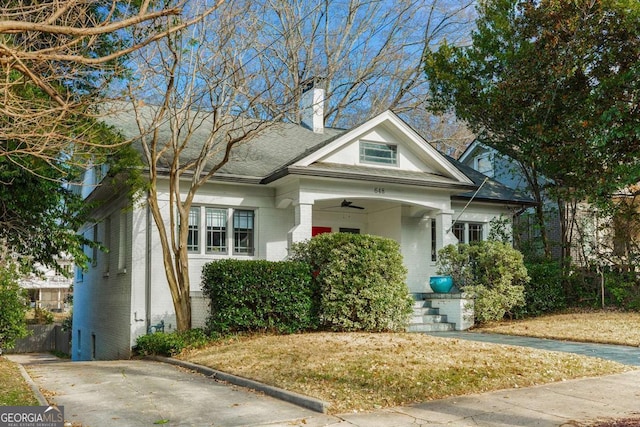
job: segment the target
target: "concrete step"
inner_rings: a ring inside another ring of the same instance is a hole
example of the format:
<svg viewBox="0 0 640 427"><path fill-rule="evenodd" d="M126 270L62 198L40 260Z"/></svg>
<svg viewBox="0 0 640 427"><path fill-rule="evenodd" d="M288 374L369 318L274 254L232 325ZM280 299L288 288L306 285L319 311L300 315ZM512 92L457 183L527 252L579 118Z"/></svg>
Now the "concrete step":
<svg viewBox="0 0 640 427"><path fill-rule="evenodd" d="M414 306L413 313L414 316L419 315L438 315L439 313L439 309L437 308L428 307L424 308L415 308Z"/></svg>
<svg viewBox="0 0 640 427"><path fill-rule="evenodd" d="M416 315L415 313L410 322L410 324L433 323L447 323L447 315L431 314L424 314Z"/></svg>
<svg viewBox="0 0 640 427"><path fill-rule="evenodd" d="M422 308L431 308L432 306L432 302L428 300L414 300L413 308L415 309Z"/></svg>
<svg viewBox="0 0 640 427"><path fill-rule="evenodd" d="M451 323L447 323L447 315L441 315L438 308L433 308L431 305L431 301L425 300L415 300L413 307L413 315L407 330L409 332L434 332L455 331L455 324Z"/></svg>
<svg viewBox="0 0 640 427"><path fill-rule="evenodd" d="M451 323L417 323L415 324L413 323L408 326L407 331L410 332L438 332L455 331L455 324Z"/></svg>

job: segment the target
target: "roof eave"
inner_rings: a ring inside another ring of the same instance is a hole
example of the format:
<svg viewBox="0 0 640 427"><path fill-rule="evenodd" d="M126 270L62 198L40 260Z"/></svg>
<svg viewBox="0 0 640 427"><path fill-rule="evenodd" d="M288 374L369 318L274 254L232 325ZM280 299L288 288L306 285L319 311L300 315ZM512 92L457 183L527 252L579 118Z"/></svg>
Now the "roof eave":
<svg viewBox="0 0 640 427"><path fill-rule="evenodd" d="M365 181L418 186L434 188L444 188L459 191L477 190L477 186L473 184L444 182L437 182L425 180L397 177L381 176L362 173L333 171L321 170L304 167L291 166L280 170L262 180L261 184L268 184L290 175L304 176Z"/></svg>

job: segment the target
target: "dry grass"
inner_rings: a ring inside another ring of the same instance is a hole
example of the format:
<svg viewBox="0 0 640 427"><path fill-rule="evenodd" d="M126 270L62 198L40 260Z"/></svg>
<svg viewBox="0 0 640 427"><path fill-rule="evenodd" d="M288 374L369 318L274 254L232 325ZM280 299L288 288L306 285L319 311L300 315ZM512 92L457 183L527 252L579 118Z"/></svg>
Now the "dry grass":
<svg viewBox="0 0 640 427"><path fill-rule="evenodd" d="M476 331L555 339L574 341L636 346L640 346L640 313L636 312L602 311L590 311L551 315L516 321L507 321L484 326Z"/></svg>
<svg viewBox="0 0 640 427"><path fill-rule="evenodd" d="M318 398L329 402L333 413L374 409L454 396L515 387L522 387L574 378L621 372L630 368L612 362L563 353L547 352L531 349L433 337L417 334L318 333L283 336L260 335L219 341L204 349L184 353L179 358Z"/></svg>
<svg viewBox="0 0 640 427"><path fill-rule="evenodd" d="M39 404L32 391L27 384L21 374L17 365L4 357L0 357L0 406L35 406Z"/></svg>

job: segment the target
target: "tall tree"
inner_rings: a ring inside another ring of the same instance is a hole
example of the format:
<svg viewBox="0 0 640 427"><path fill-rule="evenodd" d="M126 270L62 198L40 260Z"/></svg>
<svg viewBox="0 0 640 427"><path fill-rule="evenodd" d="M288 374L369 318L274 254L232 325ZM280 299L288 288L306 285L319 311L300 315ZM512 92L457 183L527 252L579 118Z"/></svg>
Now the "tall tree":
<svg viewBox="0 0 640 427"><path fill-rule="evenodd" d="M273 91L294 94L302 81L320 76L326 95L325 121L328 126L347 128L356 125L388 109L399 114L430 139L437 139L440 146L452 151L469 142L469 134L464 132L460 136L460 125L454 121L435 118L426 110L425 95L428 90L421 60L427 50L445 37L458 39L465 38L469 32L473 11L472 0L400 0L392 2L373 2L365 0L352 0L321 2L309 2L301 0L268 0L264 2L263 34L258 40L262 52L281 72L268 76ZM290 121L299 122L300 110L292 109L286 115Z"/></svg>
<svg viewBox="0 0 640 427"><path fill-rule="evenodd" d="M86 241L73 233L85 218L86 209L79 201L79 197L63 185L74 181L80 176L79 169L93 164L126 162L126 158L117 159L113 152L127 153L126 141L117 137L98 120L100 110L108 99L106 91L114 79L126 77L128 70L125 61L128 55L154 41L187 27L215 9L216 3L186 9L184 0L142 0L134 2L115 0L6 0L0 11L0 165L0 248L9 250L24 261L37 262L56 268L56 256L63 252L73 255L81 265L85 258L82 246Z"/></svg>
<svg viewBox="0 0 640 427"><path fill-rule="evenodd" d="M431 108L437 111L454 110L457 117L467 122L485 143L551 180L558 197L565 200L607 198L615 190L640 180L640 23L640 3L632 0L603 0L581 1L542 0L534 2L518 0L485 0L478 5L479 16L470 46L457 47L447 43L425 56L425 70L430 82Z"/></svg>

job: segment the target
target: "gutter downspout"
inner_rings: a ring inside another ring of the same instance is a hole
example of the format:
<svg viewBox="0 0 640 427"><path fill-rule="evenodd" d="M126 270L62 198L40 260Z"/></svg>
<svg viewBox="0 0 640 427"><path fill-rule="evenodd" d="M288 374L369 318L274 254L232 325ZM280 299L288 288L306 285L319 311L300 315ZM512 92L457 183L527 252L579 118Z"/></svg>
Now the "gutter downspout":
<svg viewBox="0 0 640 427"><path fill-rule="evenodd" d="M150 331L151 321L151 270L151 242L152 244L151 228L152 224L150 208L148 200L150 196L149 191L147 191L146 220L146 236L145 283L145 329L147 333Z"/></svg>

